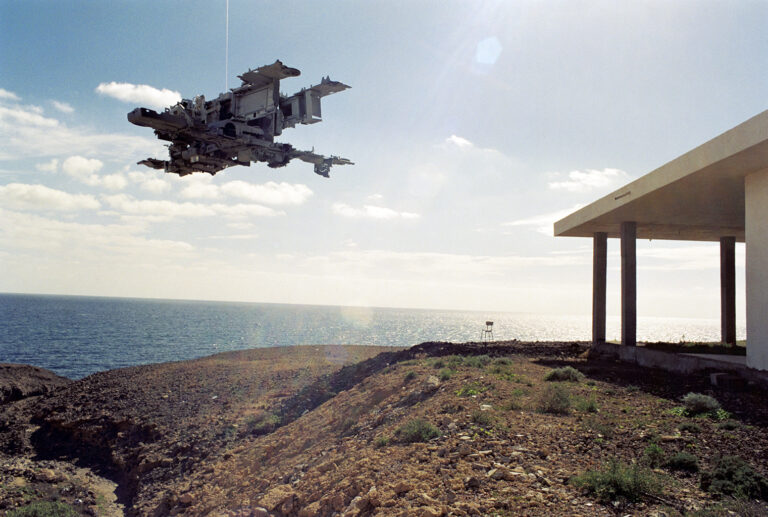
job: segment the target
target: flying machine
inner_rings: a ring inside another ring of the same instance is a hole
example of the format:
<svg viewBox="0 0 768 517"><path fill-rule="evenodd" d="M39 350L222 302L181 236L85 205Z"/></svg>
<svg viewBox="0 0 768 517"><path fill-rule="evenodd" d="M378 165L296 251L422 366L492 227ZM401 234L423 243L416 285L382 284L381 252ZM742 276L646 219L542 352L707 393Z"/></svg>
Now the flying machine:
<svg viewBox="0 0 768 517"><path fill-rule="evenodd" d="M294 127L298 124L313 124L321 121L321 98L348 89L347 85L324 76L319 84L302 89L289 97L280 92L280 79L300 76L300 71L277 62L251 70L239 76L243 84L208 101L201 95L181 101L160 113L140 106L127 114L128 121L138 126L151 127L159 139L169 141L169 161L150 157L137 163L183 176L196 172L204 172L214 175L219 171L235 165L250 166L250 162L265 162L271 168L283 167L295 158L314 164L314 172L328 178L331 165L353 164L348 159L335 156L328 157L309 151L296 150L292 145L274 141L284 129Z"/></svg>

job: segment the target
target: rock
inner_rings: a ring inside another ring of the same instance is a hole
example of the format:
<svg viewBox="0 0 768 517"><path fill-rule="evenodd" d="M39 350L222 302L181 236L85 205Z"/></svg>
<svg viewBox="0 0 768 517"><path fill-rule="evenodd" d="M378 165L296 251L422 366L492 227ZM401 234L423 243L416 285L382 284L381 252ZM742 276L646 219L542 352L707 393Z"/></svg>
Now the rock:
<svg viewBox="0 0 768 517"><path fill-rule="evenodd" d="M305 507L298 512L298 517L316 517L322 515L321 509L321 505L319 501L316 501ZM264 513L264 517L267 517L268 513Z"/></svg>
<svg viewBox="0 0 768 517"><path fill-rule="evenodd" d="M438 508L430 506L426 506L419 509L419 513L420 517L440 517L444 515L444 512L442 508Z"/></svg>
<svg viewBox="0 0 768 517"><path fill-rule="evenodd" d="M34 476L36 480L49 483L56 483L64 480L64 476L57 472L52 469L44 468L37 472L36 472Z"/></svg>
<svg viewBox="0 0 768 517"><path fill-rule="evenodd" d="M440 386L440 381L437 376L431 375L427 378L426 383L426 385L432 387L436 388Z"/></svg>
<svg viewBox="0 0 768 517"><path fill-rule="evenodd" d="M32 396L46 394L73 381L57 375L51 371L33 366L18 364L0 363L0 404L13 401Z"/></svg>
<svg viewBox="0 0 768 517"><path fill-rule="evenodd" d="M191 504L194 500L194 498L192 494L188 493L185 493L180 496L178 500L180 504L187 505Z"/></svg>
<svg viewBox="0 0 768 517"><path fill-rule="evenodd" d="M330 506L333 510L337 511L341 511L344 507L344 499L342 494L336 494L330 498Z"/></svg>
<svg viewBox="0 0 768 517"><path fill-rule="evenodd" d="M358 496L354 497L342 515L345 517L357 517L362 511L365 507L367 503L362 496Z"/></svg>
<svg viewBox="0 0 768 517"><path fill-rule="evenodd" d="M251 517L269 517L269 513L265 508L261 507L254 507L251 511Z"/></svg>
<svg viewBox="0 0 768 517"><path fill-rule="evenodd" d="M273 511L280 509L284 513L289 513L295 504L297 499L294 489L288 485L280 485L268 491L260 501L261 505L268 510ZM284 511L287 507L288 511Z"/></svg>
<svg viewBox="0 0 768 517"><path fill-rule="evenodd" d="M413 488L411 484L406 481L402 480L404 481L399 481L393 488L394 492L398 495L409 492Z"/></svg>
<svg viewBox="0 0 768 517"><path fill-rule="evenodd" d="M466 488L479 488L481 484L480 480L477 477L473 476L469 476L464 479L464 484Z"/></svg>

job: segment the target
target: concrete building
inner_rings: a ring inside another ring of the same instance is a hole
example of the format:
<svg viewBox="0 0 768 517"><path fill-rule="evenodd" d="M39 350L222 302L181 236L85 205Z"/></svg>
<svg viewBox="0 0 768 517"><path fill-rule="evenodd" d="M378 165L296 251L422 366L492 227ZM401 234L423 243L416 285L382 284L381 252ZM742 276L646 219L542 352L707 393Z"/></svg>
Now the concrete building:
<svg viewBox="0 0 768 517"><path fill-rule="evenodd" d="M746 242L746 275L747 367L768 371L768 110L756 116L555 223L554 236L588 237L593 239L593 342L605 342L607 238L621 238L621 293L622 345L636 345L636 239L719 241L721 261L721 322L723 343L736 343L735 292L735 242Z"/></svg>

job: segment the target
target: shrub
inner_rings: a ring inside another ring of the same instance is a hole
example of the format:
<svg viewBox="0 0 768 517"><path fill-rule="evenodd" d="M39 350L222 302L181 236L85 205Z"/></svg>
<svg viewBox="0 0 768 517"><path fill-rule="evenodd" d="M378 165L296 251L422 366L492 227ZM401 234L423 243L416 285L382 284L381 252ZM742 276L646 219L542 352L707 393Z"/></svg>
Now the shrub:
<svg viewBox="0 0 768 517"><path fill-rule="evenodd" d="M538 408L541 412L555 414L569 414L571 403L570 397L566 389L560 385L547 385L538 400Z"/></svg>
<svg viewBox="0 0 768 517"><path fill-rule="evenodd" d="M464 357L457 355L453 355L447 356L444 360L447 367L456 369L459 366L463 365L464 361Z"/></svg>
<svg viewBox="0 0 768 517"><path fill-rule="evenodd" d="M374 440L374 446L380 448L389 445L390 439L383 435L379 435L381 436L377 436Z"/></svg>
<svg viewBox="0 0 768 517"><path fill-rule="evenodd" d="M490 428L494 427L494 419L492 415L487 411L475 410L471 416L473 422L484 428Z"/></svg>
<svg viewBox="0 0 768 517"><path fill-rule="evenodd" d="M647 446L644 451L642 459L643 463L653 468L661 466L664 462L665 454L663 449L657 444L654 443Z"/></svg>
<svg viewBox="0 0 768 517"><path fill-rule="evenodd" d="M8 511L5 516L12 517L75 517L78 515L72 507L61 502L36 501L26 506Z"/></svg>
<svg viewBox="0 0 768 517"><path fill-rule="evenodd" d="M401 443L426 442L441 435L439 430L432 424L422 419L416 419L408 422L395 431L394 438Z"/></svg>
<svg viewBox="0 0 768 517"><path fill-rule="evenodd" d="M432 364L432 366L436 369L440 369L445 367L445 362L441 359L436 359Z"/></svg>
<svg viewBox="0 0 768 517"><path fill-rule="evenodd" d="M682 401L689 415L696 415L708 413L714 413L721 407L718 401L712 397L707 395L692 392L687 394L683 397Z"/></svg>
<svg viewBox="0 0 768 517"><path fill-rule="evenodd" d="M478 356L469 356L464 358L464 363L465 365L477 368L483 368L490 363L491 359L488 355L482 355Z"/></svg>
<svg viewBox="0 0 768 517"><path fill-rule="evenodd" d="M694 455L683 451L675 454L669 458L665 465L668 469L688 472L699 472L698 458Z"/></svg>
<svg viewBox="0 0 768 517"><path fill-rule="evenodd" d="M718 429L727 430L736 430L741 428L741 424L739 422L732 420L726 420L716 425Z"/></svg>
<svg viewBox="0 0 768 517"><path fill-rule="evenodd" d="M599 470L588 471L571 479L571 483L597 498L601 502L607 503L618 500L622 500L630 502L636 502L642 500L644 496L649 495L656 496L661 494L662 484L658 477L651 471L636 464L628 466L612 458L603 469Z"/></svg>
<svg viewBox="0 0 768 517"><path fill-rule="evenodd" d="M408 371L404 377L404 382L406 382L406 383L411 381L416 378L416 373L413 371Z"/></svg>
<svg viewBox="0 0 768 517"><path fill-rule="evenodd" d="M453 375L455 373L452 369L443 368L439 373L439 379L442 381L446 381L450 379Z"/></svg>
<svg viewBox="0 0 768 517"><path fill-rule="evenodd" d="M495 365L499 365L508 366L513 364L513 362L511 359L504 357L499 357L501 358L497 358L493 361Z"/></svg>
<svg viewBox="0 0 768 517"><path fill-rule="evenodd" d="M741 458L736 456L725 456L717 459L712 471L702 473L701 482L702 489L718 497L726 495L730 496L768 500L768 480L757 472Z"/></svg>
<svg viewBox="0 0 768 517"><path fill-rule="evenodd" d="M702 429L701 426L694 422L684 422L677 427L681 432L700 433Z"/></svg>
<svg viewBox="0 0 768 517"><path fill-rule="evenodd" d="M254 415L248 418L245 423L247 432L258 434L265 434L272 431L277 427L278 427L281 421L279 416L269 412L264 412L257 415Z"/></svg>
<svg viewBox="0 0 768 517"><path fill-rule="evenodd" d="M590 396L589 398L579 398L576 402L575 406L579 411L591 413L598 413L598 407L594 396Z"/></svg>
<svg viewBox="0 0 768 517"><path fill-rule="evenodd" d="M478 382L473 382L463 386L458 390L456 391L456 395L461 397L465 397L474 396L487 391L487 387Z"/></svg>
<svg viewBox="0 0 768 517"><path fill-rule="evenodd" d="M585 377L581 372L570 366L551 370L544 378L545 381L563 381L578 382Z"/></svg>

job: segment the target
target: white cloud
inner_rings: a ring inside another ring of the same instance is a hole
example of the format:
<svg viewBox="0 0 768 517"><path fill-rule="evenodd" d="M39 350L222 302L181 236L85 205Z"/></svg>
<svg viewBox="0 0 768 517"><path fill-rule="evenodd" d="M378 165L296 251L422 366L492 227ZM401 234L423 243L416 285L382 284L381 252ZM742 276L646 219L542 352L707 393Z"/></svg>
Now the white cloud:
<svg viewBox="0 0 768 517"><path fill-rule="evenodd" d="M63 113L70 114L74 112L75 110L71 105L65 102L55 101L57 100L52 100L51 102L54 107L58 110Z"/></svg>
<svg viewBox="0 0 768 517"><path fill-rule="evenodd" d="M231 235L212 236L208 237L209 239L220 240L252 240L258 238L258 234L229 234Z"/></svg>
<svg viewBox="0 0 768 517"><path fill-rule="evenodd" d="M55 158L47 162L39 163L35 165L37 170L43 172L55 172L58 170L59 160Z"/></svg>
<svg viewBox="0 0 768 517"><path fill-rule="evenodd" d="M313 194L312 190L304 184L292 184L284 182L279 183L270 181L262 184L255 184L239 180L227 182L219 186L214 184L211 176L205 175L199 175L200 177L192 179L182 191L180 196L190 199L219 199L225 196L244 199L253 202L279 206L286 205L300 205L306 202Z"/></svg>
<svg viewBox="0 0 768 517"><path fill-rule="evenodd" d="M90 159L80 156L71 156L62 162L62 170L70 176L87 185L95 187L103 187L112 190L121 190L127 185L127 181L124 175L117 173L106 175L97 174L99 170L103 167L103 162L97 159Z"/></svg>
<svg viewBox="0 0 768 517"><path fill-rule="evenodd" d="M166 89L158 89L148 85L137 85L129 83L119 83L114 81L107 83L100 83L95 90L99 94L108 96L125 102L139 104L158 109L174 105L181 100L181 96L179 92Z"/></svg>
<svg viewBox="0 0 768 517"><path fill-rule="evenodd" d="M627 182L631 177L624 171L612 168L606 168L601 170L593 169L579 170L575 170L568 173L569 180L548 182L549 189L560 190L565 190L571 192L586 192L598 189L606 189L610 187L617 187Z"/></svg>
<svg viewBox="0 0 768 517"><path fill-rule="evenodd" d="M570 208L547 213L503 223L502 226L516 227L525 226L531 226L536 227L536 231L551 236L553 235L553 226L555 222L565 217L571 213L583 207L583 204L577 204Z"/></svg>
<svg viewBox="0 0 768 517"><path fill-rule="evenodd" d="M159 259L172 262L183 257L187 257L194 248L187 242L157 239L149 239L141 235L143 228L139 226L112 224L107 225L78 223L43 217L38 215L18 213L0 208L0 244L12 248L17 252L23 249L54 253L53 258L58 262L65 259L70 266L76 261L95 262L101 266L107 260L114 265L121 257L128 259L130 264L135 264L137 260L157 263Z"/></svg>
<svg viewBox="0 0 768 517"><path fill-rule="evenodd" d="M373 194L367 196L366 199L372 201L378 201L382 200L384 196L381 194Z"/></svg>
<svg viewBox="0 0 768 517"><path fill-rule="evenodd" d="M300 205L307 201L313 194L312 190L304 184L292 184L284 182L279 183L271 181L263 184L253 184L242 181L233 181L222 184L221 190L224 194L249 200L255 202L273 205Z"/></svg>
<svg viewBox="0 0 768 517"><path fill-rule="evenodd" d="M177 217L199 217L224 216L237 218L255 216L266 217L284 215L284 213L265 206L254 204L238 204L232 205L218 204L205 204L189 202L177 202L166 200L139 200L125 194L107 195L102 197L103 201L116 210L129 215L155 218L154 220L166 220Z"/></svg>
<svg viewBox="0 0 768 517"><path fill-rule="evenodd" d="M39 128L52 128L58 126L59 122L55 119L49 118L42 115L42 111L39 107L33 106L0 106L0 123L7 124L15 124L18 126L31 126Z"/></svg>
<svg viewBox="0 0 768 517"><path fill-rule="evenodd" d="M180 193L181 197L189 199L218 199L222 197L221 190L219 186L212 183L213 177L207 174L194 174L184 178L186 184Z"/></svg>
<svg viewBox="0 0 768 517"><path fill-rule="evenodd" d="M376 276L385 271L388 276L398 271L398 277L434 278L439 281L447 279L455 280L460 279L472 283L479 278L484 277L496 278L510 275L536 267L550 266L555 267L589 264L592 258L583 254L565 255L548 255L528 256L514 255L496 256L459 254L428 252L404 252L384 250L358 250L353 248L324 255L316 255L305 258L304 264L315 270L321 271L326 267L335 271L343 271L348 275Z"/></svg>
<svg viewBox="0 0 768 517"><path fill-rule="evenodd" d="M72 156L65 160L62 165L62 169L71 176L79 179L86 178L98 172L103 166L103 162L97 159L90 159L79 156Z"/></svg>
<svg viewBox="0 0 768 517"><path fill-rule="evenodd" d="M141 189L154 194L160 194L170 189L172 185L164 172L160 178L155 171L148 170L146 171L128 171L127 176L130 181L138 185Z"/></svg>
<svg viewBox="0 0 768 517"><path fill-rule="evenodd" d="M7 160L31 157L38 159L45 157L76 154L87 156L98 155L102 157L119 159L123 160L149 156L163 156L167 154L165 147L158 141L140 137L96 131L84 128L70 128L56 119L43 116L40 108L33 106L9 105L0 105L0 141L4 142L0 150L0 160Z"/></svg>
<svg viewBox="0 0 768 517"><path fill-rule="evenodd" d="M21 100L19 96L12 92L4 89L0 87L0 99L6 99L10 100L17 101Z"/></svg>
<svg viewBox="0 0 768 517"><path fill-rule="evenodd" d="M415 219L420 217L419 214L407 212L398 212L389 208L369 205L365 205L361 208L356 208L344 203L335 203L332 207L332 212L343 217L356 218L387 219Z"/></svg>
<svg viewBox="0 0 768 517"><path fill-rule="evenodd" d="M91 210L100 208L100 203L92 195L72 194L37 184L33 185L16 183L0 186L0 203L6 208L21 210L42 210L65 211Z"/></svg>
<svg viewBox="0 0 768 517"><path fill-rule="evenodd" d="M474 147L474 144L468 140L462 137L456 135L452 135L446 139L446 143L451 144L460 148L467 148Z"/></svg>

